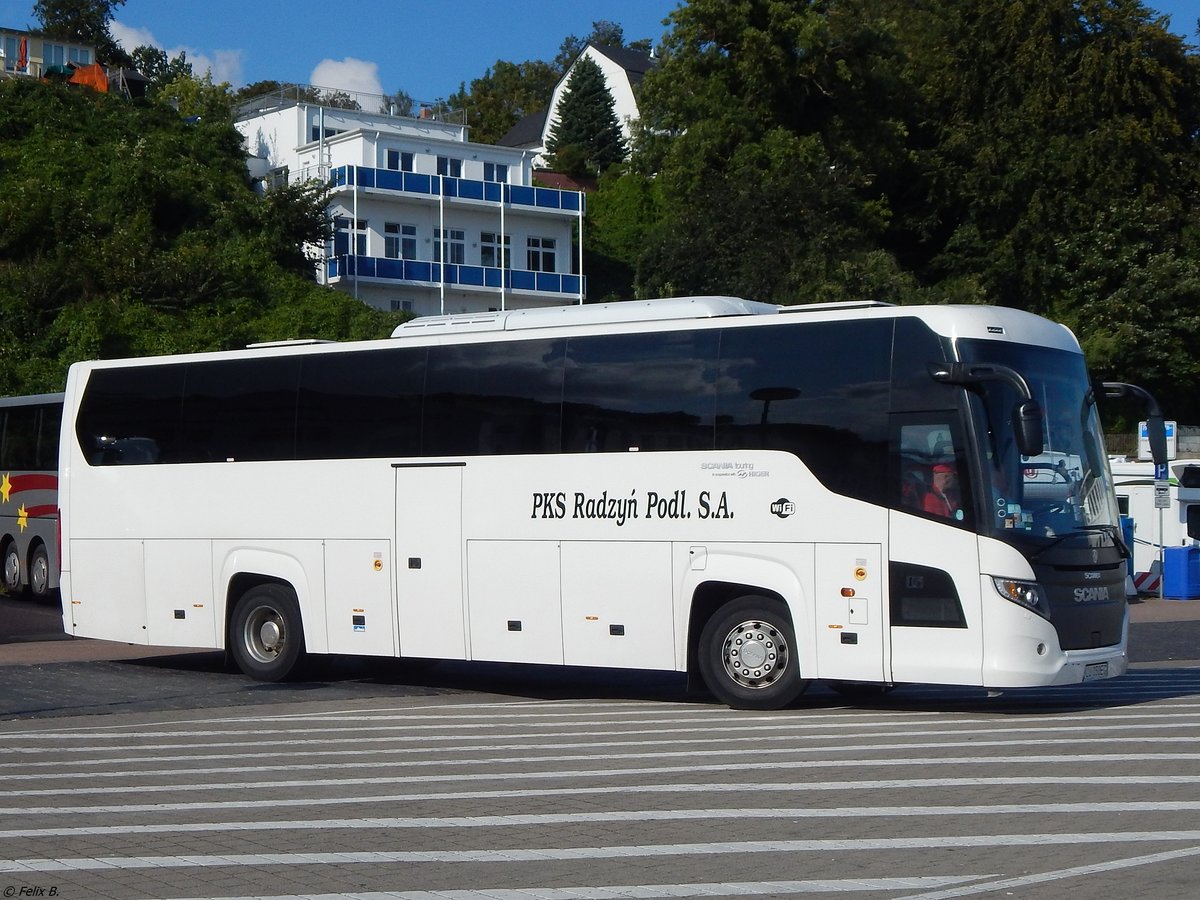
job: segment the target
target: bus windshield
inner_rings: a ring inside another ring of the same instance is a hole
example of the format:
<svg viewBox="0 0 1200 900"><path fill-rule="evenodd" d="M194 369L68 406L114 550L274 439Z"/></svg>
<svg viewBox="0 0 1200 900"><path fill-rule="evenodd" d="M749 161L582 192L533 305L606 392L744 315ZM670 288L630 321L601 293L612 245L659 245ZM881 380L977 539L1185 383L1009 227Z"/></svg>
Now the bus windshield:
<svg viewBox="0 0 1200 900"><path fill-rule="evenodd" d="M1055 541L1079 531L1105 531L1119 536L1119 515L1114 500L1101 425L1082 355L1061 350L994 341L960 340L957 346L963 362L1001 363L1023 374L1044 414L1044 452L1032 458L1018 454L1010 424L1012 407L1021 399L1012 386L1002 382L986 382L972 396L972 414L982 443L985 462L980 473L990 493L990 513L984 530L1002 539L1021 537Z"/></svg>

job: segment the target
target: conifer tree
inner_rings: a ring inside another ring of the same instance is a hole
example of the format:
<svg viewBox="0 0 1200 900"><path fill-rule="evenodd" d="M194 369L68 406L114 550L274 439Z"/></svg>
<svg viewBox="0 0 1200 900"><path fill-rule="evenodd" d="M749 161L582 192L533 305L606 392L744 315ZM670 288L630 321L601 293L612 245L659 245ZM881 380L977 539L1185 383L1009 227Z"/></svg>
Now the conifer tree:
<svg viewBox="0 0 1200 900"><path fill-rule="evenodd" d="M555 167L574 175L598 175L614 163L623 161L626 157L625 143L614 108L614 101L599 66L585 55L576 62L568 79L564 95L558 109L558 119L551 128L546 149L552 154Z"/></svg>

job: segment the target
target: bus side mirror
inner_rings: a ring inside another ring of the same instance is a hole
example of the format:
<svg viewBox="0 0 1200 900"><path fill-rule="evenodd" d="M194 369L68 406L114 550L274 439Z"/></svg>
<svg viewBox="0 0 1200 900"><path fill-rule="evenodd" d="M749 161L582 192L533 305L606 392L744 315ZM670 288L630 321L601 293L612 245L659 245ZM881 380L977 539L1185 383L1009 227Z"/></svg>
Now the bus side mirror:
<svg viewBox="0 0 1200 900"><path fill-rule="evenodd" d="M1164 465L1168 460L1166 433L1164 420L1161 414L1156 415L1152 414L1147 417L1147 436L1151 452L1151 456L1155 465Z"/></svg>
<svg viewBox="0 0 1200 900"><path fill-rule="evenodd" d="M1013 429L1016 439L1019 452L1024 456L1031 457L1040 455L1043 451L1043 434L1042 411L1036 401L1029 399L1018 403L1013 410Z"/></svg>

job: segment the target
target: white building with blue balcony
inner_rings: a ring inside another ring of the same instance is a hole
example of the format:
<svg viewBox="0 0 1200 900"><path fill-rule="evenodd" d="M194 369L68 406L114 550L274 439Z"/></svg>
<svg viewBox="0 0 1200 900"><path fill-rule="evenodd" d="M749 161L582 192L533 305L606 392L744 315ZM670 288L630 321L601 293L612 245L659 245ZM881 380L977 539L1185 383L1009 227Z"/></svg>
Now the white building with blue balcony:
<svg viewBox="0 0 1200 900"><path fill-rule="evenodd" d="M291 89L245 104L236 124L246 140L254 172L267 186L315 178L330 185L333 239L319 252L318 279L375 307L423 315L582 304L586 288L581 270L584 194L533 185L532 151L470 142L465 125L455 121L456 116L424 109L414 117L366 110L383 108L382 97L354 96L361 109L340 108L306 98L322 96L315 89Z"/></svg>

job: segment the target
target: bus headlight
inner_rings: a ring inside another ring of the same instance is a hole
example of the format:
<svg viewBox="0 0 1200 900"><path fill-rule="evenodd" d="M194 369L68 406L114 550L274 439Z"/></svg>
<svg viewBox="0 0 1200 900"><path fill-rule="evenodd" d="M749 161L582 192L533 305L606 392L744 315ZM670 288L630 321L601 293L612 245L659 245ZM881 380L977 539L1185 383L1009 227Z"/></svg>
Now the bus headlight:
<svg viewBox="0 0 1200 900"><path fill-rule="evenodd" d="M1044 617L1048 617L1048 606L1044 598L1039 583L999 577L993 577L993 582L996 590L1004 598L1028 609Z"/></svg>

